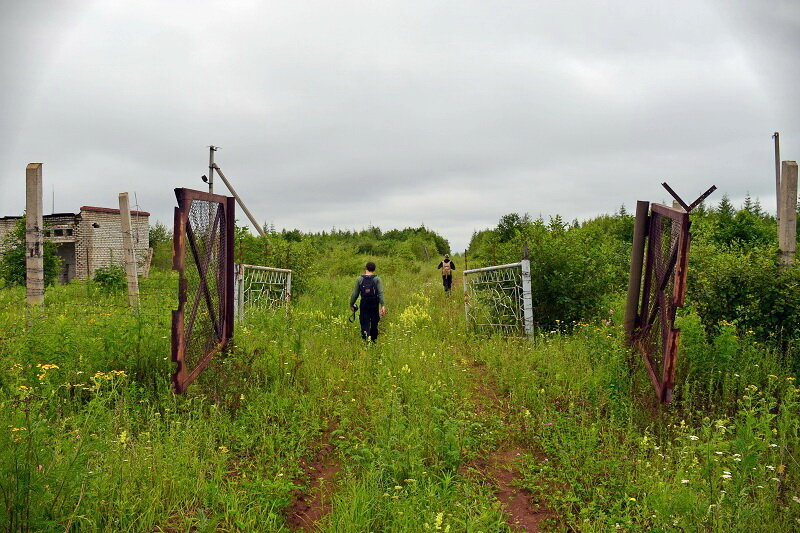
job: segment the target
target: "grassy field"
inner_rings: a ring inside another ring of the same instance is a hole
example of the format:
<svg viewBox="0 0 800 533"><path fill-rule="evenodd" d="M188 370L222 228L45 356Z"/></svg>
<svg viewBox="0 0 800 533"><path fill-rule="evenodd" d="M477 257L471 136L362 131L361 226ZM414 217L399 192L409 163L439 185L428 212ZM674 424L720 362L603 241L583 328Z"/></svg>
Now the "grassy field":
<svg viewBox="0 0 800 533"><path fill-rule="evenodd" d="M742 360L741 371L694 390L690 381L679 403L664 410L655 405L643 373L623 346L620 327L612 321L580 324L573 333L550 332L534 340L474 337L466 332L460 286L445 296L435 269L403 269L378 261L389 307L377 346L363 344L345 309L354 275L313 277L290 313L261 311L237 326L232 352L212 365L182 397L170 393L170 311L175 305L174 279L164 273L144 282L145 302L141 314L126 309L123 295L110 295L81 283L51 289L43 312L26 312L23 289L0 290L0 521L8 531L279 531L298 526L297 498L308 501L314 527L329 531L509 531L530 523L543 530L644 530L793 531L800 520L798 385L769 352L726 329L708 346L691 311L683 318L685 359L703 350ZM505 503L519 494L524 501L518 509ZM319 482L312 473L314 464L326 472ZM619 317L618 304L610 301L611 317Z"/></svg>

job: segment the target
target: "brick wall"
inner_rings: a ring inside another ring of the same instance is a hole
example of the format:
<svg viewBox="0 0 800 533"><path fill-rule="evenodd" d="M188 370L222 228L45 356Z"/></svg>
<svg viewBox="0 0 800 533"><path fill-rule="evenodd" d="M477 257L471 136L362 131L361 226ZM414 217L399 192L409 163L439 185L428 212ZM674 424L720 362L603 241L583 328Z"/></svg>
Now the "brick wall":
<svg viewBox="0 0 800 533"><path fill-rule="evenodd" d="M118 210L102 208L81 207L79 230L81 237L76 244L76 260L79 277L85 278L88 264L89 277L93 276L94 272L97 268L117 264L123 267L124 261L122 238L121 217ZM132 211L131 216L134 249L137 261L139 274L141 275L148 255L149 241L149 213Z"/></svg>
<svg viewBox="0 0 800 533"><path fill-rule="evenodd" d="M117 209L83 206L79 214L65 213L44 216L45 230L45 239L60 245L59 254L66 265L62 280L67 281L75 277L82 279L91 278L97 268L115 264L123 265L124 259L122 240L121 217ZM131 216L133 238L139 273L141 276L148 255L149 241L149 212L132 211ZM13 230L20 217L0 217L0 253L2 253L2 242L6 235Z"/></svg>

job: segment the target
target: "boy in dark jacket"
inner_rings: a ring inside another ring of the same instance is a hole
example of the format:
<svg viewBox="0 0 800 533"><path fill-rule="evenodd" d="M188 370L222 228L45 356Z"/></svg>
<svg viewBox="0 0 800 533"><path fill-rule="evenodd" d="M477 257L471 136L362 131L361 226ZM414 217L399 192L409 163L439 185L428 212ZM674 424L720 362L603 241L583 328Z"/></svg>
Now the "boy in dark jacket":
<svg viewBox="0 0 800 533"><path fill-rule="evenodd" d="M374 344L378 336L378 323L380 319L386 312L382 283L379 277L374 274L376 267L375 263L370 261L365 265L365 273L357 279L355 286L350 299L350 308L354 313L356 309L355 302L360 296L361 302L359 319L361 328L361 335L364 340L370 339Z"/></svg>
<svg viewBox="0 0 800 533"><path fill-rule="evenodd" d="M449 292L451 288L452 284L452 273L455 269L455 264L449 259L449 254L445 254L443 261L439 263L437 268L442 270L442 276L444 288L445 292Z"/></svg>

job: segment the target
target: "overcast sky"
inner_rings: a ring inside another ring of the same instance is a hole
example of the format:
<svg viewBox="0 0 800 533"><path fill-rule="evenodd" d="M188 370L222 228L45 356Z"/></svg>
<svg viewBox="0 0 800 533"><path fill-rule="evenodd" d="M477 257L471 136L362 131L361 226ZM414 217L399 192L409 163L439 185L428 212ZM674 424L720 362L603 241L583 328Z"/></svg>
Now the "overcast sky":
<svg viewBox="0 0 800 533"><path fill-rule="evenodd" d="M45 213L50 213L53 188L56 212L76 212L81 205L117 206L117 192L136 192L140 208L171 225L174 187L206 188L199 177L207 171L209 143L221 146L216 160L260 220L282 227L316 231L337 228L429 226L449 238L454 249L464 249L473 230L491 226L508 211L582 219L634 205L637 199L659 201L667 198L659 183L666 180L689 201L714 183L737 204L748 192L774 211L774 157L771 134L780 130L783 159L800 159L800 2L796 0L752 2L448 1L359 2L157 1L8 1L4 2L0 28L0 215L20 214L24 207L24 169L28 162L44 162Z"/></svg>

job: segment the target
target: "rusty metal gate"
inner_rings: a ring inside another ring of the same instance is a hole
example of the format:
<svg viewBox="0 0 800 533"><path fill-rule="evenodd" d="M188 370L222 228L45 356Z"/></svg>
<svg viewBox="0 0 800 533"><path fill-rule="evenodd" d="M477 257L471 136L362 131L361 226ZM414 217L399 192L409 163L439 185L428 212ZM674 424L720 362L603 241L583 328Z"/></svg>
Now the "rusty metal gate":
<svg viewBox="0 0 800 533"><path fill-rule="evenodd" d="M660 402L666 404L672 402L680 332L674 325L677 310L685 305L688 259L690 240L690 224L689 213L715 190L714 185L689 206L668 185L662 184L675 199L680 208L639 201L637 207L625 325L629 340L642 356L645 367ZM644 257L644 274L642 277L642 261Z"/></svg>
<svg viewBox="0 0 800 533"><path fill-rule="evenodd" d="M187 387L208 365L216 354L223 350L232 337L234 320L234 274L233 251L235 219L235 209L234 198L193 190L180 188L175 190L178 205L175 209L173 252L173 269L179 272L178 309L173 311L172 324L172 357L177 366L173 379L175 392L183 393Z"/></svg>

